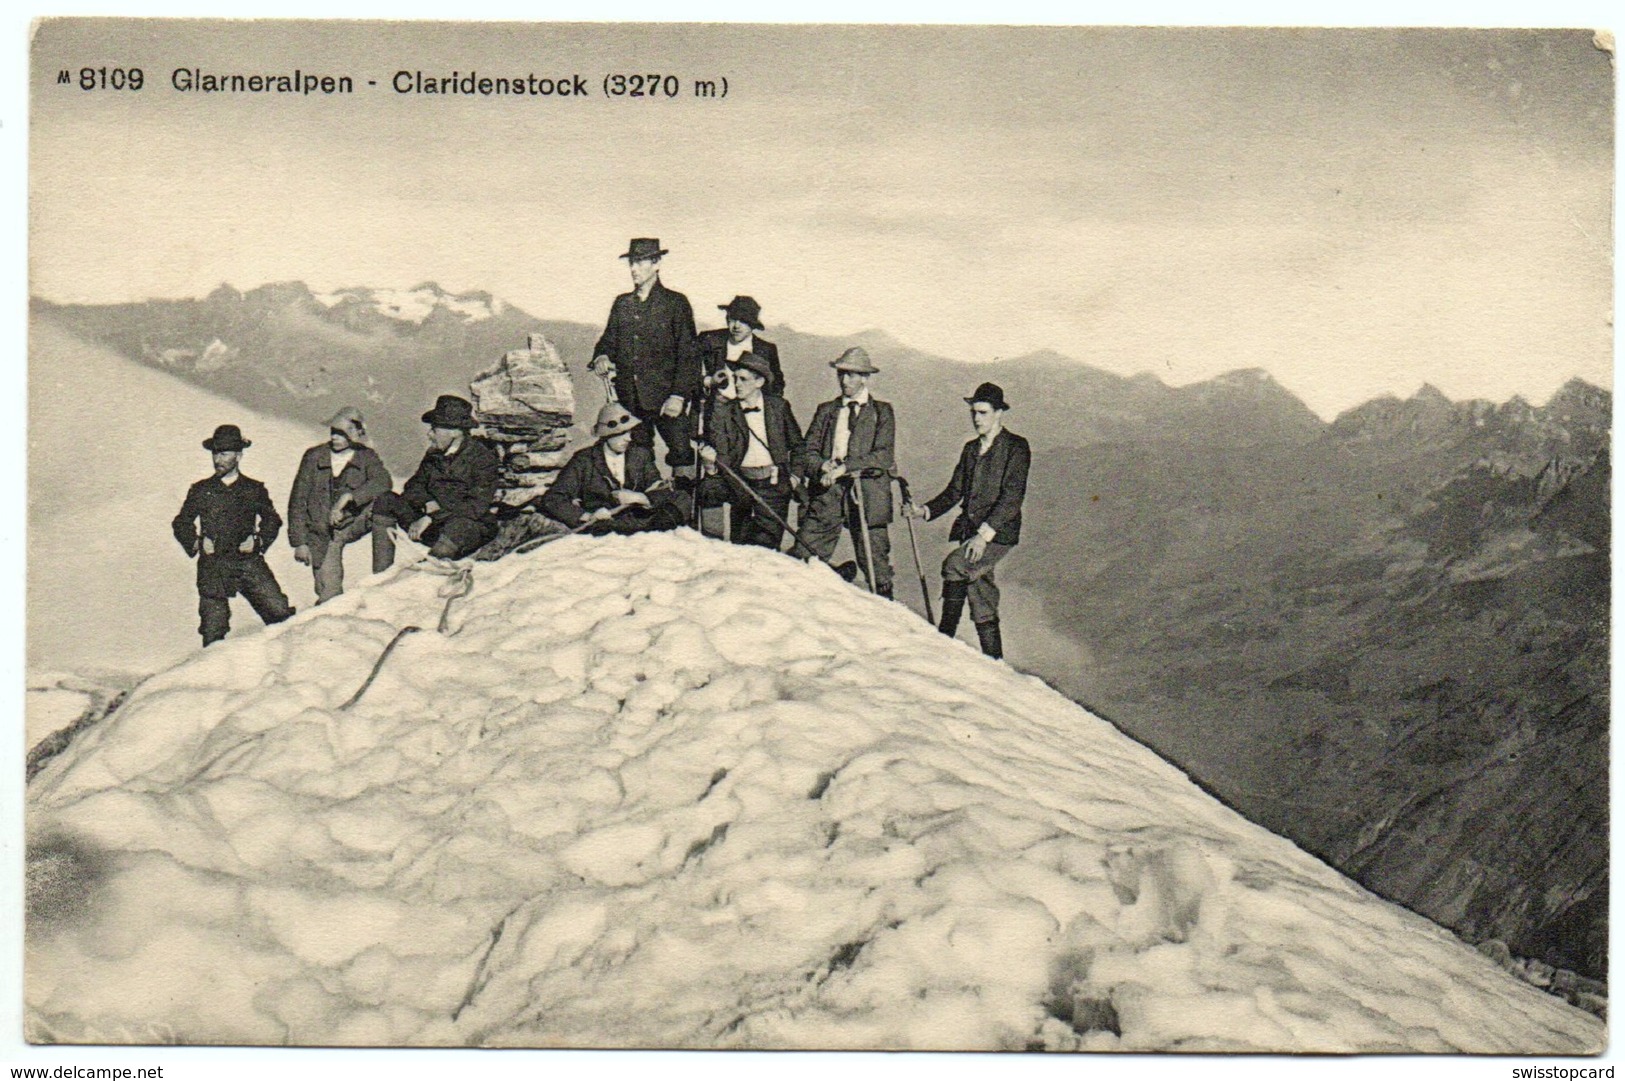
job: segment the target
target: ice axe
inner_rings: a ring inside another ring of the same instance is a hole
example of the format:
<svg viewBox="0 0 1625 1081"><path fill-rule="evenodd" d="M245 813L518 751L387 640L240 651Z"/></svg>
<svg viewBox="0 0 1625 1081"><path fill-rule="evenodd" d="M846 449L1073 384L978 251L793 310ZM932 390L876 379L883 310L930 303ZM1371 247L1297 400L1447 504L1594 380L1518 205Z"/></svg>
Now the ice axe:
<svg viewBox="0 0 1625 1081"><path fill-rule="evenodd" d="M713 462L739 487L744 490L771 519L789 534L793 542L791 555L798 551L810 551L803 543L798 533L790 527L787 521L780 515L756 492L744 480L735 470L719 457Z"/></svg>
<svg viewBox="0 0 1625 1081"><path fill-rule="evenodd" d="M928 621L935 626L936 620L931 599L919 553L913 517L905 514L905 519L909 536L911 549L916 568ZM898 475L894 477L899 487L901 497L906 505L912 503L909 485L904 477Z"/></svg>
<svg viewBox="0 0 1625 1081"><path fill-rule="evenodd" d="M613 378L616 372L613 362L606 356L599 356L592 359L589 363L588 367L603 383L606 402L619 402L618 395L613 383Z"/></svg>
<svg viewBox="0 0 1625 1081"><path fill-rule="evenodd" d="M861 482L864 477L885 476L886 472L874 467L847 474L851 481L850 489L856 501L863 547L867 568L866 580L869 590L872 594L876 593L874 558L867 520L866 509Z"/></svg>
<svg viewBox="0 0 1625 1081"><path fill-rule="evenodd" d="M611 509L609 515L604 518L591 518L564 532L547 534L533 539L515 548L510 554L525 554L544 545L563 538L580 534L601 522L611 519L637 503L622 503ZM662 477L644 490L647 495L660 491L669 486L669 481Z"/></svg>

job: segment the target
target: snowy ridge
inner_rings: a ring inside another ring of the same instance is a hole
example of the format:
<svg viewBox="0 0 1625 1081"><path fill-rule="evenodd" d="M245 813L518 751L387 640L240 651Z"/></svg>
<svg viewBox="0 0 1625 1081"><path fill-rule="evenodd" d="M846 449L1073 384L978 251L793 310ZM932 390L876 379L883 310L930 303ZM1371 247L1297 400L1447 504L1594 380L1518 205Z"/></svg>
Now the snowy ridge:
<svg viewBox="0 0 1625 1081"><path fill-rule="evenodd" d="M482 320L500 314L504 307L503 302L484 295L464 296L447 293L430 282L411 289L354 288L312 295L324 308L331 308L346 301L370 305L381 314L400 321L421 324L439 307L468 320Z"/></svg>
<svg viewBox="0 0 1625 1081"><path fill-rule="evenodd" d="M661 536L569 540L475 569L472 593L451 601L448 634L435 634L448 579L400 569L264 633L229 640L149 680L103 725L85 734L30 785L30 923L26 970L29 1039L330 1044L1540 1052L1597 1052L1606 1038L1597 1020L1520 983L1434 925L1377 898L1201 793L1173 768L1045 687L942 637L901 607L860 594L825 569L680 533ZM340 712L397 630L415 623L354 709Z"/></svg>

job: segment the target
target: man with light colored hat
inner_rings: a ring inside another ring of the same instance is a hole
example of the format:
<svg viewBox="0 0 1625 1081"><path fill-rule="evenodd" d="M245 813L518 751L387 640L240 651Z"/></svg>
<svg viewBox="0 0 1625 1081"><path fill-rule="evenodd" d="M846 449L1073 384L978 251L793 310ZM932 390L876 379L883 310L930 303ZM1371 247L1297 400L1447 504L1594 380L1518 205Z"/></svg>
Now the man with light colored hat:
<svg viewBox="0 0 1625 1081"><path fill-rule="evenodd" d="M750 353L764 361L771 370L763 392L769 395L784 397L785 383L777 348L774 343L758 336L756 332L763 329L760 304L748 295L736 295L728 304L717 306L726 314L727 327L701 332L698 336L702 378L707 389L712 390L721 398L735 398L729 371L742 355Z"/></svg>
<svg viewBox="0 0 1625 1081"><path fill-rule="evenodd" d="M431 557L456 560L472 553L491 540L499 530L494 509L500 464L494 448L470 434L477 425L471 403L456 395L441 395L422 419L429 427L430 448L399 495L387 491L375 500L372 517L375 534L400 524L412 540L430 545Z"/></svg>
<svg viewBox="0 0 1625 1081"><path fill-rule="evenodd" d="M809 505L800 530L801 540L818 558L828 562L833 555L843 526L848 530L855 552L857 567L863 570L874 593L891 598L893 585L888 526L892 519L891 475L895 466L896 427L892 406L871 396L868 378L878 372L863 347L852 347L829 365L837 371L841 395L818 406L808 429L803 462L810 490Z"/></svg>
<svg viewBox="0 0 1625 1081"><path fill-rule="evenodd" d="M784 532L781 522L787 519L793 479L803 465L805 441L788 401L765 390L774 373L767 360L747 351L733 361L737 397L718 399L700 456L706 470L714 470L719 460L732 472L725 475L733 543L778 548Z"/></svg>
<svg viewBox="0 0 1625 1081"><path fill-rule="evenodd" d="M1010 408L999 385L985 381L966 399L976 436L966 443L947 488L922 507L907 503L904 514L932 521L958 505L960 512L949 533L956 546L942 565L942 615L938 630L953 637L967 599L983 653L1002 658L1002 634L998 615L999 593L993 570L1019 541L1031 453L1027 440L1003 428L1003 414Z"/></svg>
<svg viewBox="0 0 1625 1081"><path fill-rule="evenodd" d="M574 453L541 499L542 511L565 526L595 535L672 529L683 523L684 513L670 498L671 493L655 491L663 483L650 448L634 441L634 433L643 423L620 403L610 402L601 407L594 428L595 442Z"/></svg>
<svg viewBox="0 0 1625 1081"><path fill-rule="evenodd" d="M288 539L297 561L313 568L317 605L343 593L343 548L370 533L372 537L372 572L386 570L394 561L394 543L386 530L372 530L372 505L377 498L391 490L392 480L378 453L370 447L362 414L355 407L345 406L328 421L329 440L305 450L290 494L288 508Z"/></svg>
<svg viewBox="0 0 1625 1081"><path fill-rule="evenodd" d="M686 411L700 384L698 349L691 305L684 295L667 288L660 282L660 260L667 252L656 238L634 238L620 258L627 259L634 290L616 297L604 331L594 347L593 369L612 372L616 398L641 422L634 430L634 442L653 450L653 433L657 429L666 445L666 464L692 472L691 426Z"/></svg>
<svg viewBox="0 0 1625 1081"><path fill-rule="evenodd" d="M283 526L263 482L244 476L239 470L242 452L252 445L235 425L223 424L201 445L211 453L214 474L191 485L182 508L172 522L173 534L189 556L197 559L196 583L199 595L200 634L205 647L225 637L230 627L230 598L240 592L267 625L281 622L295 614L263 556Z"/></svg>

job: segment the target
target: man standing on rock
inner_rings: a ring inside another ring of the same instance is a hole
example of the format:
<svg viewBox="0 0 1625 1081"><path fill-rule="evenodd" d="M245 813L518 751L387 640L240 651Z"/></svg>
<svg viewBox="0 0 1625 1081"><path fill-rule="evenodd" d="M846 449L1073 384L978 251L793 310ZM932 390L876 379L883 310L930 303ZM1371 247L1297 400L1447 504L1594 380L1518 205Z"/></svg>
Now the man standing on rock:
<svg viewBox="0 0 1625 1081"><path fill-rule="evenodd" d="M888 527L892 519L891 476L894 466L896 430L893 406L870 396L869 377L878 372L864 349L853 346L830 364L837 372L842 395L819 405L808 428L803 463L812 495L800 531L801 540L816 557L828 562L835 550L843 525L849 530L857 560L876 594L889 598L894 593ZM844 564L837 570L850 580L856 569Z"/></svg>
<svg viewBox="0 0 1625 1081"><path fill-rule="evenodd" d="M598 440L574 453L541 500L541 509L551 518L572 529L581 528L592 535L621 534L671 529L683 524L685 515L668 492L652 494L662 481L650 448L634 442L634 432L642 423L621 404L611 402L602 406L593 431Z"/></svg>
<svg viewBox="0 0 1625 1081"><path fill-rule="evenodd" d="M375 533L386 532L393 525L403 525L412 540L430 545L429 555L443 560L459 559L472 553L494 538L498 529L493 507L498 486L499 462L495 450L470 434L477 425L470 402L455 395L440 395L433 409L421 416L429 427L430 448L399 496L390 491L379 496L373 506L372 520Z"/></svg>
<svg viewBox="0 0 1625 1081"><path fill-rule="evenodd" d="M241 452L252 445L235 425L223 424L202 445L212 455L213 475L192 485L172 525L173 534L189 556L197 559L197 587L199 595L200 634L205 647L225 637L230 627L230 598L240 592L267 626L284 621L295 613L262 555L275 540L283 524L263 483L240 474Z"/></svg>
<svg viewBox="0 0 1625 1081"><path fill-rule="evenodd" d="M687 408L701 381L693 311L686 296L666 288L659 279L660 258L667 253L655 238L634 238L620 258L628 260L634 290L616 297L605 330L594 347L594 371L613 371L614 389L619 401L641 422L634 430L634 442L653 451L653 431L658 430L667 448L665 461L687 479L692 477L694 460Z"/></svg>
<svg viewBox="0 0 1625 1081"><path fill-rule="evenodd" d="M774 372L766 359L748 351L733 360L736 397L717 400L706 444L702 444L699 454L708 469L720 460L738 477L727 476L732 523L730 539L733 543L755 545L776 549L782 539L792 494L792 472L800 467L805 454L802 433L789 404L781 396L765 392Z"/></svg>
<svg viewBox="0 0 1625 1081"><path fill-rule="evenodd" d="M966 399L976 436L965 445L948 486L922 508L909 502L903 512L911 517L934 520L958 504L962 510L950 529L950 539L957 544L942 565L942 612L939 630L951 637L955 634L967 597L983 653L995 658L1003 657L998 608L1000 595L994 576L995 567L1019 541L1022 509L1031 457L1027 440L1003 428L1003 414L1009 409L1000 386L987 381Z"/></svg>
<svg viewBox="0 0 1625 1081"><path fill-rule="evenodd" d="M313 568L317 605L343 593L343 548L371 532L372 538L372 567L374 574L392 566L395 546L387 531L372 529L372 504L380 496L391 491L392 480L379 455L368 444L364 420L358 409L346 406L329 420L329 440L305 451L291 491L288 510L288 539L297 561Z"/></svg>

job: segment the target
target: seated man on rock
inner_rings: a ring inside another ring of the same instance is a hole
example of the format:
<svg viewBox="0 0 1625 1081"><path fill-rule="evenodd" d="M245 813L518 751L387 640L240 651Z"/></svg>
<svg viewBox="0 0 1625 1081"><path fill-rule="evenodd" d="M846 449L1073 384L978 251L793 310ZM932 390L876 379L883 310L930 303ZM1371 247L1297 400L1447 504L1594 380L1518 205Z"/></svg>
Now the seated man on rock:
<svg viewBox="0 0 1625 1081"><path fill-rule="evenodd" d="M595 535L622 534L671 529L683 524L686 516L669 491L659 491L662 482L651 448L633 443L632 431L642 422L619 403L611 402L602 407L593 431L598 441L574 453L540 501L543 512L567 527Z"/></svg>
<svg viewBox="0 0 1625 1081"><path fill-rule="evenodd" d="M498 485L499 463L495 450L469 433L477 425L470 402L454 395L441 395L432 410L421 417L429 427L430 448L399 495L387 491L374 502L373 530L386 531L391 525L403 525L412 540L430 545L430 556L442 559L458 559L473 553L496 536L498 526L493 505Z"/></svg>

